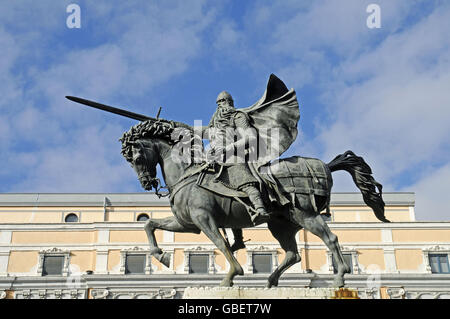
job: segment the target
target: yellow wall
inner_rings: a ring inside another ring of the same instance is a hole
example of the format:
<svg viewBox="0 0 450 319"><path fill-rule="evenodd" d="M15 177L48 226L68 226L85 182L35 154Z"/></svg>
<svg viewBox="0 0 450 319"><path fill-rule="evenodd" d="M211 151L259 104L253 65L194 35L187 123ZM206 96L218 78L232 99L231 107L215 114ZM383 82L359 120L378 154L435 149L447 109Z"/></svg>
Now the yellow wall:
<svg viewBox="0 0 450 319"><path fill-rule="evenodd" d="M174 249L174 255L173 260L174 266L174 270L176 270L184 264L184 253L183 249Z"/></svg>
<svg viewBox="0 0 450 319"><path fill-rule="evenodd" d="M250 240L249 243L260 242L273 242L277 240L272 236L272 235L268 229L257 229L254 228L250 229L244 229L243 234L244 241L245 240Z"/></svg>
<svg viewBox="0 0 450 319"><path fill-rule="evenodd" d="M26 273L31 271L32 268L37 266L39 259L39 253L36 251L11 251L10 254L8 266L8 272Z"/></svg>
<svg viewBox="0 0 450 319"><path fill-rule="evenodd" d="M211 242L206 235L202 233L198 234L192 233L174 233L174 242L190 242L197 243L202 242L209 243Z"/></svg>
<svg viewBox="0 0 450 319"><path fill-rule="evenodd" d="M151 262L154 268L155 265L158 270L162 270L165 266L160 262L153 256L151 256Z"/></svg>
<svg viewBox="0 0 450 319"><path fill-rule="evenodd" d="M381 249L366 249L368 250L360 249L362 250L358 250L358 263L365 268L369 267L370 265L374 265L378 266L381 270L385 270L384 251Z"/></svg>
<svg viewBox="0 0 450 319"><path fill-rule="evenodd" d="M307 250L305 256L305 269L319 270L321 268L326 264L327 264L326 254L326 250Z"/></svg>
<svg viewBox="0 0 450 319"><path fill-rule="evenodd" d="M96 252L94 251L71 251L70 258L70 264L73 265L77 265L80 269L81 272L84 272L88 270L95 270L96 262Z"/></svg>
<svg viewBox="0 0 450 319"><path fill-rule="evenodd" d="M80 218L78 223L85 223L104 222L104 214L103 207L96 206L94 207L88 207L66 206L62 207L52 206L47 207L45 206L34 207L30 206L26 207L0 207L0 223L64 223L64 216L75 212ZM162 218L172 216L170 207L107 207L106 216L106 221L113 222L133 222L140 213L146 213L154 218Z"/></svg>
<svg viewBox="0 0 450 319"><path fill-rule="evenodd" d="M110 242L112 243L116 243L120 242L125 243L148 243L148 239L146 234L144 230L129 231L121 230L113 230L115 231L110 231ZM155 234L157 241L162 241L162 231L156 231Z"/></svg>
<svg viewBox="0 0 450 319"><path fill-rule="evenodd" d="M283 249L277 249L278 255L278 264L279 264L283 261L285 257L285 253Z"/></svg>
<svg viewBox="0 0 450 319"><path fill-rule="evenodd" d="M344 210L334 210L333 219L336 222L351 222L356 220L356 212L353 210L346 211Z"/></svg>
<svg viewBox="0 0 450 319"><path fill-rule="evenodd" d="M389 210L389 209L385 211L385 217L392 222L406 222L413 221L411 218L409 210Z"/></svg>
<svg viewBox="0 0 450 319"><path fill-rule="evenodd" d="M381 234L380 230L352 230L348 229L344 230L340 230L332 229L331 231L337 236L340 244L346 242L346 243L367 242L381 242ZM301 235L303 235L303 239L301 236L299 240L304 240L305 242L316 243L323 243L323 241L317 236L308 231L304 231Z"/></svg>
<svg viewBox="0 0 450 319"><path fill-rule="evenodd" d="M30 222L31 212L31 208L25 207L2 207L0 210L0 223L26 223Z"/></svg>
<svg viewBox="0 0 450 319"><path fill-rule="evenodd" d="M394 242L450 242L450 230L446 229L447 230L439 229L403 229L399 230L392 230L392 236Z"/></svg>
<svg viewBox="0 0 450 319"><path fill-rule="evenodd" d="M79 220L80 223L88 223L99 222L103 222L104 215L103 211L99 212L86 212L81 214L81 218Z"/></svg>
<svg viewBox="0 0 450 319"><path fill-rule="evenodd" d="M358 242L381 242L381 231L379 230L334 230L332 231L337 237L338 235L338 239L339 243L349 242L353 243Z"/></svg>
<svg viewBox="0 0 450 319"><path fill-rule="evenodd" d="M331 206L330 209L332 213L333 217L333 221L338 222L380 222L375 216L372 210L368 206L363 207L359 206L355 207L350 206L344 207L335 207ZM385 209L385 217L394 222L405 222L412 221L410 216L409 207L405 206L393 207L386 206Z"/></svg>
<svg viewBox="0 0 450 319"><path fill-rule="evenodd" d="M423 254L421 250L407 249L403 249L405 250L395 250L395 255L396 259L397 267L400 270L417 270L423 262Z"/></svg>
<svg viewBox="0 0 450 319"><path fill-rule="evenodd" d="M247 249L241 249L236 252L236 258L238 262L242 265L245 265L247 262Z"/></svg>
<svg viewBox="0 0 450 319"><path fill-rule="evenodd" d="M111 271L120 265L120 250L109 250L108 253L108 258L107 267L108 271Z"/></svg>
<svg viewBox="0 0 450 319"><path fill-rule="evenodd" d="M91 243L96 242L97 238L97 232L89 231L39 231L35 232L31 231L16 231L12 233L12 244L35 244L58 243L70 244L87 243Z"/></svg>
<svg viewBox="0 0 450 319"><path fill-rule="evenodd" d="M215 250L215 262L222 270L226 270L226 259L224 255L218 250Z"/></svg>
<svg viewBox="0 0 450 319"><path fill-rule="evenodd" d="M129 222L134 220L134 212L132 211L120 209L112 208L107 210L106 217L107 221L112 222Z"/></svg>

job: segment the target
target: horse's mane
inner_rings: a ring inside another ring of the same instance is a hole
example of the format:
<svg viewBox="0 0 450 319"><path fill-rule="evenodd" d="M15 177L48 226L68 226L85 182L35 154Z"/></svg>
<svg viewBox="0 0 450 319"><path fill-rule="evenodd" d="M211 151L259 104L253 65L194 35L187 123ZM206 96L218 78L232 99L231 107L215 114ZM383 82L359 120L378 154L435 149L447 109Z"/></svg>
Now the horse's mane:
<svg viewBox="0 0 450 319"><path fill-rule="evenodd" d="M189 147L189 148L194 156L195 151L203 152L203 143L201 138L193 133L193 131L182 127L176 127L174 122L162 120L148 120L139 123L133 126L123 134L120 140L122 143L122 148L121 153L129 163L132 161L132 147L135 142L143 139L160 138L172 145L180 142L184 144L183 147Z"/></svg>

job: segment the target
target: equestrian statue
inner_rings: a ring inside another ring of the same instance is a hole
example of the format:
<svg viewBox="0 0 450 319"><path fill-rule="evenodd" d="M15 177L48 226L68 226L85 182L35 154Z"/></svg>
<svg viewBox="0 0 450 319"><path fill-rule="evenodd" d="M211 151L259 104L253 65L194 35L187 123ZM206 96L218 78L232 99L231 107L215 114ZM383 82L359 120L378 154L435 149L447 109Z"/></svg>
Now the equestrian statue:
<svg viewBox="0 0 450 319"><path fill-rule="evenodd" d="M297 127L300 116L296 92L290 89L275 75L271 74L264 94L255 104L246 108L235 108L232 96L226 91L220 92L216 100L217 108L207 126L191 126L184 123L159 118L159 114L154 118L80 98L67 96L70 100L141 121L123 134L121 153L134 169L143 188L148 191L154 189L158 196L161 187L156 168L160 165L162 176L165 182L173 216L160 219L149 219L144 226L149 242L151 254L165 266L170 267L170 255L159 248L154 233L157 229L175 232L205 234L224 255L231 267L220 285L227 287L233 286L233 278L244 273L233 252L245 247L241 229L266 223L270 231L285 252L284 259L268 278L267 287L277 286L282 273L301 259L295 237L299 230L304 229L321 238L330 251L337 269L333 287L344 287L344 273L351 273L340 248L337 236L331 232L323 217L329 213L330 196L333 183L331 172L342 170L348 171L362 194L364 202L370 207L381 222L389 222L384 215L384 202L382 198L382 186L373 178L371 169L364 159L349 151L337 156L327 164L318 159L298 156L280 157L296 139L298 132ZM234 244L229 243L224 228L230 228L234 235ZM209 147L205 148L202 142L209 139ZM224 229L225 236L219 230Z"/></svg>

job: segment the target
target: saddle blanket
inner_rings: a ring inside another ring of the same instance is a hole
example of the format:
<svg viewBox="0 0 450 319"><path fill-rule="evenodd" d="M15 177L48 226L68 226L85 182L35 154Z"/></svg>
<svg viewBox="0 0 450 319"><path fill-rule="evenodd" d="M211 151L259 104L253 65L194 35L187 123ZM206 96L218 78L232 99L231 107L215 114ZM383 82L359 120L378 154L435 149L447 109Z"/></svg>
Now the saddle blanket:
<svg viewBox="0 0 450 319"><path fill-rule="evenodd" d="M331 173L327 165L318 159L296 156L277 160L260 168L260 177L270 183L276 182L279 191L284 194L311 194L323 196L327 196L332 182ZM246 193L229 188L219 181L215 180L216 174L210 171L205 171L200 173L197 182L199 186L221 195L232 197L248 197Z"/></svg>

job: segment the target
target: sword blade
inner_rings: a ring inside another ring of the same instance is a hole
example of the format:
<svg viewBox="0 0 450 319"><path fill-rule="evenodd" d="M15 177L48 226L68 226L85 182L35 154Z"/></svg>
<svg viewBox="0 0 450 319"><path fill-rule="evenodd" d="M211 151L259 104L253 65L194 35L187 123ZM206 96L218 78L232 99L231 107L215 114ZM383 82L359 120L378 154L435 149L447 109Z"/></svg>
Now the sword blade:
<svg viewBox="0 0 450 319"><path fill-rule="evenodd" d="M132 112L118 108L106 105L96 102L72 96L66 96L66 98L72 101L95 108L112 113L126 117L141 121L151 120L155 120L154 118L148 117L144 115Z"/></svg>

